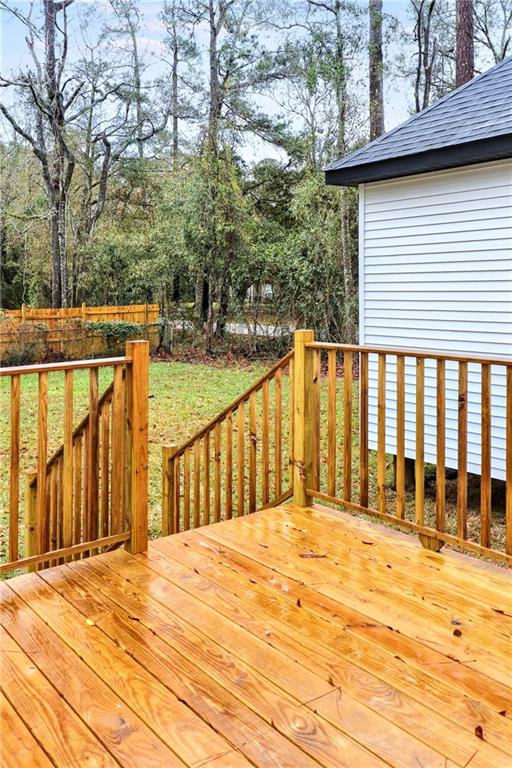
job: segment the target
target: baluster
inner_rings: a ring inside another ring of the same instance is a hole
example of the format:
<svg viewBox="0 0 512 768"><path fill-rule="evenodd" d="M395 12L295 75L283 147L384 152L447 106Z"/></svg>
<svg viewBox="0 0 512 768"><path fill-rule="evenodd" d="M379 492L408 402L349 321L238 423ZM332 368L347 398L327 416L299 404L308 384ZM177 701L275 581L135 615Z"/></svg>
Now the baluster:
<svg viewBox="0 0 512 768"><path fill-rule="evenodd" d="M37 472L31 471L26 473L25 478L25 556L30 557L39 554L39 550L37 514ZM38 566L32 565L27 569L31 572L36 570Z"/></svg>
<svg viewBox="0 0 512 768"><path fill-rule="evenodd" d="M181 463L180 458L178 455L175 459L175 471L174 480L175 500L174 504L175 510L175 520L174 529L176 533L179 533L181 529Z"/></svg>
<svg viewBox="0 0 512 768"><path fill-rule="evenodd" d="M369 500L368 495L368 353L360 352L360 366L359 377L360 381L359 404L359 473L360 495L360 505L367 508Z"/></svg>
<svg viewBox="0 0 512 768"><path fill-rule="evenodd" d="M351 351L344 352L344 445L343 498L351 503L352 495L352 412L353 407L352 404L353 399L352 395L353 361L353 356Z"/></svg>
<svg viewBox="0 0 512 768"><path fill-rule="evenodd" d="M201 442L199 438L194 444L194 528L200 527L200 515L201 509L200 505L201 501L200 496L201 470Z"/></svg>
<svg viewBox="0 0 512 768"><path fill-rule="evenodd" d="M480 542L482 546L489 547L491 542L491 366L484 363L481 367L481 492L480 515Z"/></svg>
<svg viewBox="0 0 512 768"><path fill-rule="evenodd" d="M115 365L114 371L112 410L112 432L113 436L112 449L111 488L111 517L110 528L112 535L122 532L123 521L125 448L125 407L124 368L119 365Z"/></svg>
<svg viewBox="0 0 512 768"><path fill-rule="evenodd" d="M280 498L282 494L282 370L280 367L276 372L274 382L274 442L275 446L274 477L274 494L276 500Z"/></svg>
<svg viewBox="0 0 512 768"><path fill-rule="evenodd" d="M232 519L233 499L233 421L232 414L230 411L226 418L226 461L225 465L226 481L225 493L226 507L226 511L225 515L226 519Z"/></svg>
<svg viewBox="0 0 512 768"><path fill-rule="evenodd" d="M424 488L425 484L424 467L424 373L425 365L423 357L416 360L416 449L415 472L415 520L418 525L424 525Z"/></svg>
<svg viewBox="0 0 512 768"><path fill-rule="evenodd" d="M73 544L79 544L82 540L82 480L83 458L83 433L79 433L75 438L73 449L73 453L74 473L73 477L74 493L74 505L73 536ZM73 559L76 560L80 558L80 554L75 554Z"/></svg>
<svg viewBox="0 0 512 768"><path fill-rule="evenodd" d="M88 499L90 487L89 476L90 478L89 449L89 418L87 418L83 433L83 444L82 448L83 456L83 504L81 512L82 520L82 535L83 541L88 541L91 539L90 532L88 509L89 505ZM88 553L84 552L81 557L86 557Z"/></svg>
<svg viewBox="0 0 512 768"><path fill-rule="evenodd" d="M57 506L58 496L57 482L58 472L58 461L52 464L48 477L49 492L50 496L49 503L49 539L47 551L52 552L58 548L58 504ZM49 560L48 563L50 567L57 564L57 560Z"/></svg>
<svg viewBox="0 0 512 768"><path fill-rule="evenodd" d="M186 531L190 530L190 450L188 447L184 453L184 479L183 483L184 491L184 503L183 526L183 530Z"/></svg>
<svg viewBox="0 0 512 768"><path fill-rule="evenodd" d="M101 488L101 530L104 537L109 535L109 518L110 496L110 478L109 474L110 470L110 402L107 398L102 407L100 417L101 439L100 466Z"/></svg>
<svg viewBox="0 0 512 768"><path fill-rule="evenodd" d="M256 403L256 392L253 391L250 396L249 403L249 436L250 440L249 447L249 513L256 511L256 471L257 449L257 426Z"/></svg>
<svg viewBox="0 0 512 768"><path fill-rule="evenodd" d="M397 355L397 443L396 466L396 513L398 518L405 519L405 359L402 355Z"/></svg>
<svg viewBox="0 0 512 768"><path fill-rule="evenodd" d="M457 500L457 535L464 540L467 536L467 407L468 385L468 366L466 362L459 362L459 369L458 402L458 477Z"/></svg>
<svg viewBox="0 0 512 768"><path fill-rule="evenodd" d="M237 493L238 497L237 502L237 513L239 517L245 515L245 403L241 402L238 408L237 427L238 433L237 437L238 445L238 458L237 481Z"/></svg>
<svg viewBox="0 0 512 768"><path fill-rule="evenodd" d="M219 522L221 519L221 424L217 422L214 429L214 518L215 522Z"/></svg>
<svg viewBox="0 0 512 768"><path fill-rule="evenodd" d="M312 356L313 376L311 395L312 401L311 405L312 409L311 413L312 449L312 488L319 491L320 485L320 414L321 392L321 350L314 349L309 352Z"/></svg>
<svg viewBox="0 0 512 768"><path fill-rule="evenodd" d="M386 491L385 487L386 473L386 367L386 355L381 352L378 356L378 421L377 476L378 510L382 513L386 513Z"/></svg>
<svg viewBox="0 0 512 768"><path fill-rule="evenodd" d="M42 554L45 550L46 540L45 533L47 529L47 511L48 509L46 501L47 491L47 457L48 441L47 434L48 412L48 375L45 371L39 374L38 391L38 447L37 470L37 518L36 522L37 534L38 550L37 554Z"/></svg>
<svg viewBox="0 0 512 768"><path fill-rule="evenodd" d="M8 542L8 557L11 562L18 559L19 548L18 544L19 532L19 495L20 449L20 375L12 375L11 381L10 439L10 463L9 486L9 519Z"/></svg>
<svg viewBox="0 0 512 768"><path fill-rule="evenodd" d="M294 369L295 367L294 360L293 358L289 360L288 369L288 485L293 490L294 480L294 405L295 401L294 374Z"/></svg>
<svg viewBox="0 0 512 768"><path fill-rule="evenodd" d="M337 404L336 400L337 396L337 374L336 370L337 356L335 350L329 350L328 355L328 409L327 442L328 446L327 451L327 493L333 497L336 495L336 465L337 461L336 452L336 424L337 414L336 412Z"/></svg>
<svg viewBox="0 0 512 768"><path fill-rule="evenodd" d="M93 540L98 537L98 511L99 507L98 502L98 470L99 466L98 437L98 368L91 368L89 382L89 415L88 446L87 450L88 458L88 480L89 486L87 496L87 509L88 527L90 539Z"/></svg>
<svg viewBox="0 0 512 768"><path fill-rule="evenodd" d="M512 554L512 365L508 365L506 371L506 524L506 554Z"/></svg>
<svg viewBox="0 0 512 768"><path fill-rule="evenodd" d="M445 360L437 360L437 385L436 408L436 529L441 532L446 532L446 507L445 498L446 494L445 481L446 425L446 381Z"/></svg>
<svg viewBox="0 0 512 768"><path fill-rule="evenodd" d="M166 536L176 533L175 522L175 462L174 455L178 447L175 444L162 447L162 500L161 504L162 510L162 520L161 524L162 532L162 536Z"/></svg>
<svg viewBox="0 0 512 768"><path fill-rule="evenodd" d="M269 387L268 380L265 380L262 385L262 429L261 452L261 477L262 499L262 506L268 505L269 499Z"/></svg>
<svg viewBox="0 0 512 768"><path fill-rule="evenodd" d="M66 370L64 385L65 389L64 396L64 431L63 454L63 490L62 505L62 547L68 547L72 545L73 533L72 527L73 515L73 370Z"/></svg>
<svg viewBox="0 0 512 768"><path fill-rule="evenodd" d="M207 526L210 522L210 473L211 469L210 464L211 460L210 455L210 432L207 431L204 436L203 445L203 506L203 524Z"/></svg>

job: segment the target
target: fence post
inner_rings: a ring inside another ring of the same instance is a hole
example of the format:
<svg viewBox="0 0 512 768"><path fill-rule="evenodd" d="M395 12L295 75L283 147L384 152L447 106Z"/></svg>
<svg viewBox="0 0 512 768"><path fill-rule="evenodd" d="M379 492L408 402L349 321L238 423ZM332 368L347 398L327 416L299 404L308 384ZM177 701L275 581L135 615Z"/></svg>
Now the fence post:
<svg viewBox="0 0 512 768"><path fill-rule="evenodd" d="M162 519L161 524L163 537L177 532L175 489L175 465L174 456L179 446L176 444L167 445L162 447Z"/></svg>
<svg viewBox="0 0 512 768"><path fill-rule="evenodd" d="M84 302L82 302L81 307L81 318L83 324L84 322L85 324L87 315L86 308L86 303Z"/></svg>
<svg viewBox="0 0 512 768"><path fill-rule="evenodd" d="M29 471L25 473L25 556L30 557L39 554L38 547L37 512L37 471ZM28 568L29 571L35 571L37 566L33 565Z"/></svg>
<svg viewBox="0 0 512 768"><path fill-rule="evenodd" d="M146 550L148 539L148 383L149 361L149 343L145 340L126 342L126 356L131 358L131 364L127 365L126 385L127 389L127 430L129 457L127 468L129 475L127 485L127 507L130 531L130 538L127 544L129 551L135 554Z"/></svg>
<svg viewBox="0 0 512 768"><path fill-rule="evenodd" d="M26 307L25 303L22 303L21 308L21 321L24 322L26 321Z"/></svg>
<svg viewBox="0 0 512 768"><path fill-rule="evenodd" d="M306 492L306 488L312 488L313 472L313 447L312 443L314 436L312 413L314 368L313 354L306 348L306 344L314 341L314 332L310 330L299 330L294 333L294 400L293 429L294 433L293 450L293 489L295 505L305 508L311 504L312 499Z"/></svg>

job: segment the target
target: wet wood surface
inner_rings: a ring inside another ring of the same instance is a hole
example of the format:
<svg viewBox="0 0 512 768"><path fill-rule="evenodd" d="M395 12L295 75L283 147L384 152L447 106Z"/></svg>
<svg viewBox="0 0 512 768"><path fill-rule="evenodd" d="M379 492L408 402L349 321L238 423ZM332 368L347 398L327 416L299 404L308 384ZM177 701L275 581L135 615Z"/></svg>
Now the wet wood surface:
<svg viewBox="0 0 512 768"><path fill-rule="evenodd" d="M510 768L512 764L512 579L509 571L456 554L424 551L415 539L325 508L301 509L288 505L150 542L148 553L133 555L119 550L0 582L1 616L0 652L2 732L0 766L153 766L297 768L336 767Z"/></svg>

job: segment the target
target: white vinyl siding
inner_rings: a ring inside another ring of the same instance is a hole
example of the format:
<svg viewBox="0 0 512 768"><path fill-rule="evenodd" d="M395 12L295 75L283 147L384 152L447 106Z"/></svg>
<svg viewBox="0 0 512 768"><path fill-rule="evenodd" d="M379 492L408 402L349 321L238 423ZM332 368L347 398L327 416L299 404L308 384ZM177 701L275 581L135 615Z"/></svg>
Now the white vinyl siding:
<svg viewBox="0 0 512 768"><path fill-rule="evenodd" d="M369 345L420 349L432 351L512 358L512 160L508 160L362 185L360 189L360 342ZM492 367L492 475L502 480L505 476L505 377L503 368ZM468 470L480 473L480 366L469 365L468 435ZM447 363L447 429L446 462L448 467L457 467L457 373L455 365ZM435 405L435 364L427 362L425 370L425 461L435 463L436 410ZM390 356L387 369L386 448L389 453L396 453L396 361ZM415 364L410 359L406 366L406 456L415 457ZM370 447L376 448L377 402L376 397L376 360L370 359Z"/></svg>

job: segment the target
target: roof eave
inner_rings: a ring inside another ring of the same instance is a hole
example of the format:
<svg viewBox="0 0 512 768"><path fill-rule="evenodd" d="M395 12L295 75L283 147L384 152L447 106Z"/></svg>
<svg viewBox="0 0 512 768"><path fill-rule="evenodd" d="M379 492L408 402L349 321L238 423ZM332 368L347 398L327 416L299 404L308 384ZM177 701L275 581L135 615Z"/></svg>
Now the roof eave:
<svg viewBox="0 0 512 768"><path fill-rule="evenodd" d="M431 150L415 154L392 158L370 163L337 168L325 171L327 185L355 186L361 183L379 181L480 163L503 159L512 157L512 134L508 133L489 138Z"/></svg>

